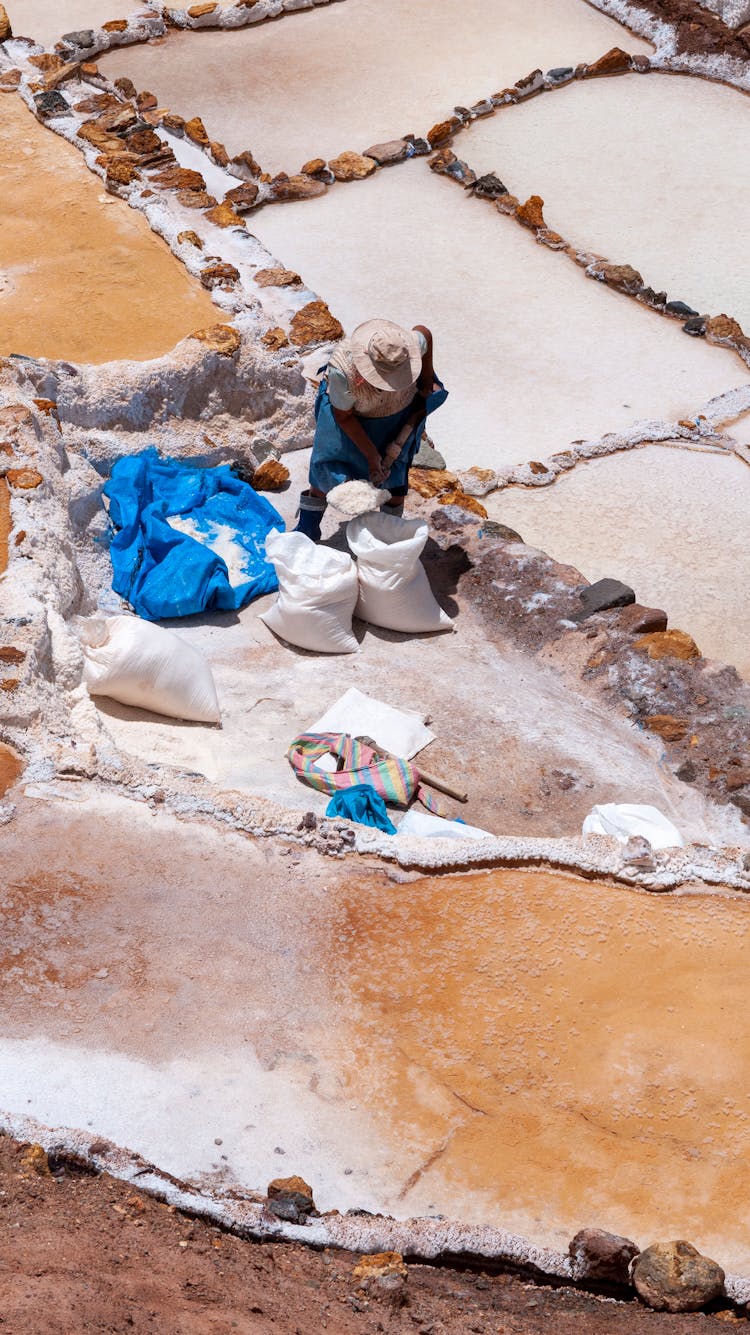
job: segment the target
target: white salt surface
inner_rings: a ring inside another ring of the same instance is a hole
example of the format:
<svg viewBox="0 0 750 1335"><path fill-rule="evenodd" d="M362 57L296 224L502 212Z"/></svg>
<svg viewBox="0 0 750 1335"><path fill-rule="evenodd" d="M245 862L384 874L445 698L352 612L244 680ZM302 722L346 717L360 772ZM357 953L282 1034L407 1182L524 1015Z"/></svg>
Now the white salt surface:
<svg viewBox="0 0 750 1335"><path fill-rule="evenodd" d="M134 0L7 0L5 6L15 35L30 37L46 47L51 47L66 32L98 27L113 19L127 18L134 13L148 12L144 3L138 3Z"/></svg>
<svg viewBox="0 0 750 1335"><path fill-rule="evenodd" d="M575 565L592 581L609 575L633 586L639 602L667 610L671 625L691 632L704 655L731 663L750 679L750 607L747 596L750 568L747 539L747 517L750 512L750 467L736 458L690 452L676 448L652 447L580 465L552 486L536 490L510 489L487 500L492 516L517 529L525 541L552 553L557 560Z"/></svg>
<svg viewBox="0 0 750 1335"><path fill-rule="evenodd" d="M513 193L524 199L534 192L544 197L546 222L583 250L592 250L617 263L629 263L641 272L645 282L704 313L733 315L750 333L750 278L744 244L750 207L750 184L746 148L750 122L750 104L739 91L699 79L653 74L579 82L476 123L458 139L454 150L480 174L494 170Z"/></svg>
<svg viewBox="0 0 750 1335"><path fill-rule="evenodd" d="M209 548L224 560L227 567L229 583L233 589L248 581L247 563L254 558L238 540L237 531L228 525L215 522L207 522L203 528L190 516L175 515L167 517L167 522L172 528L193 538Z"/></svg>
<svg viewBox="0 0 750 1335"><path fill-rule="evenodd" d="M111 78L126 74L182 116L201 115L211 136L225 143L231 153L250 148L265 169L295 171L312 157L330 157L346 149L358 150L407 133L422 134L459 104L486 97L534 70L595 59L617 43L631 51L652 49L612 20L576 0L470 0L441 0L435 4L404 5L397 0L349 1L289 16L283 21L231 32L209 31L170 34L167 43L143 45L105 55L100 60L102 70Z"/></svg>
<svg viewBox="0 0 750 1335"><path fill-rule="evenodd" d="M451 395L427 428L451 467L502 466L544 457L580 438L594 438L643 418L676 419L694 414L709 397L750 380L747 370L733 353L686 336L679 327L588 278L563 256L538 246L532 235L486 202L468 198L454 183L438 177L420 160L381 173L355 186L335 188L317 201L266 208L249 225L265 246L323 297L348 330L371 316L386 316L408 326L426 323L435 335L435 364Z"/></svg>

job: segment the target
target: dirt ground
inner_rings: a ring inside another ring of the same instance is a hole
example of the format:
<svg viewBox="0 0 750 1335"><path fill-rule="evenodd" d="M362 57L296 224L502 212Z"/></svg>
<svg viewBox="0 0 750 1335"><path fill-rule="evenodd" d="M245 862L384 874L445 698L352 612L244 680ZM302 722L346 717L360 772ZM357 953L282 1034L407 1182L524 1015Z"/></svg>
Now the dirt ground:
<svg viewBox="0 0 750 1335"><path fill-rule="evenodd" d="M651 1313L634 1302L620 1302L566 1288L539 1287L523 1278L412 1264L406 1278L390 1289L377 1280L365 1290L353 1272L361 1257L340 1251L316 1251L294 1244L254 1244L192 1219L106 1175L95 1176L53 1159L51 1176L31 1168L25 1148L6 1137L0 1138L0 1329L16 1335L70 1335L74 1332L179 1335L277 1335L316 1335L324 1329L338 1335L354 1332L417 1332L421 1335L463 1334L524 1335L553 1331L558 1335L711 1335L748 1322L728 1309L715 1315L664 1316Z"/></svg>

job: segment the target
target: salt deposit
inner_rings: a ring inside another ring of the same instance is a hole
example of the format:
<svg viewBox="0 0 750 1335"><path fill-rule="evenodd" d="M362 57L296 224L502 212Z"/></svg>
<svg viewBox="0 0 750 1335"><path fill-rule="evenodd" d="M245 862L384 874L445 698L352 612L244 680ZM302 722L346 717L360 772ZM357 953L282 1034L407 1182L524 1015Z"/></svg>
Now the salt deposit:
<svg viewBox="0 0 750 1335"><path fill-rule="evenodd" d="M363 481L354 481L340 484L332 489L327 496L328 503L342 513L354 517L378 509L390 499L390 492Z"/></svg>
<svg viewBox="0 0 750 1335"><path fill-rule="evenodd" d="M10 499L7 481L3 477L0 481L0 576L6 567L8 559L8 540L11 526L10 505Z"/></svg>
<svg viewBox="0 0 750 1335"><path fill-rule="evenodd" d="M136 0L8 0L5 6L16 36L28 36L46 47L51 47L66 32L99 27L104 23L114 19L126 18L132 14L143 12L146 6Z"/></svg>
<svg viewBox="0 0 750 1335"><path fill-rule="evenodd" d="M750 573L745 532L750 499L750 466L736 458L690 452L677 448L653 447L581 465L548 488L529 490L513 488L487 500L492 516L518 529L527 542L554 552L559 560L572 562L591 580L612 575L633 586L641 603L668 609L671 625L689 628L705 655L732 663L750 678L750 613L745 592Z"/></svg>
<svg viewBox="0 0 750 1335"><path fill-rule="evenodd" d="M376 313L410 326L423 322L435 332L435 365L451 395L430 422L430 432L452 468L477 464L497 468L547 456L578 438L596 437L640 418L690 418L709 397L736 385L750 383L747 370L733 353L683 335L679 323L664 320L625 297L585 278L569 260L537 245L531 234L481 200L468 199L452 182L436 177L421 160L381 173L348 189L342 187L315 201L268 208L252 218L251 228L268 249L302 274L306 282L323 296L348 330ZM427 219L415 242L413 218Z"/></svg>
<svg viewBox="0 0 750 1335"><path fill-rule="evenodd" d="M457 141L456 150L479 174L494 170L521 200L536 192L544 198L547 222L578 247L636 267L646 283L686 302L703 314L729 313L750 332L750 282L742 244L750 203L750 190L744 148L747 123L747 100L734 89L690 78L652 74L645 78L635 74L617 78L577 82L554 95L537 98L476 123ZM670 166L665 170L665 144Z"/></svg>
<svg viewBox="0 0 750 1335"><path fill-rule="evenodd" d="M216 311L207 292L194 283L141 216L104 191L102 183L89 173L79 153L39 124L17 96L2 96L3 151L0 160L0 190L3 202L0 218L0 249L6 286L0 285L0 356L11 352L101 363L117 357L151 357L167 351L192 330L216 322Z"/></svg>
<svg viewBox="0 0 750 1335"><path fill-rule="evenodd" d="M140 87L154 90L161 104L184 116L201 115L210 133L235 153L249 147L266 170L296 172L308 159L333 156L346 149L359 150L410 132L421 134L451 111L454 103L469 103L494 92L535 69L594 59L618 42L631 51L652 49L619 25L576 0L525 0L521 9L514 0L441 0L440 6L403 5L396 0L357 0L290 16L288 21L231 32L172 33L166 42L110 53L101 59L101 68L111 79L125 73Z"/></svg>

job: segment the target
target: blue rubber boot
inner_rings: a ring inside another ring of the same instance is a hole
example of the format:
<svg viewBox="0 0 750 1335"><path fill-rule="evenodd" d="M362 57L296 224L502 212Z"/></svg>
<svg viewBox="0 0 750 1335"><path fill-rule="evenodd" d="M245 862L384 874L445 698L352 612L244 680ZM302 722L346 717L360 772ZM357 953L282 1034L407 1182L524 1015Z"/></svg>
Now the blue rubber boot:
<svg viewBox="0 0 750 1335"><path fill-rule="evenodd" d="M326 498L312 495L309 491L303 491L300 496L298 515L298 521L293 531L302 533L316 543L320 541L322 520L327 505Z"/></svg>

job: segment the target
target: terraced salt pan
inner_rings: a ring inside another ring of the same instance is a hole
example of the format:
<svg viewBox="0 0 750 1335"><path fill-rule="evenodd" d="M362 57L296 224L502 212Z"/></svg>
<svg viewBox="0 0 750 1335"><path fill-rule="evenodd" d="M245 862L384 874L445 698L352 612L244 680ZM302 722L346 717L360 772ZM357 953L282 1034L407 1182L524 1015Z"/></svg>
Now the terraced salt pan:
<svg viewBox="0 0 750 1335"><path fill-rule="evenodd" d="M594 438L644 418L677 419L694 414L709 397L750 380L747 369L733 353L685 336L678 323L665 320L627 298L588 279L564 257L537 245L532 235L485 202L468 198L454 183L435 176L421 160L379 174L354 186L336 188L317 201L267 208L253 217L249 225L266 247L318 292L348 329L377 314L408 324L425 323L435 332L435 366L451 393L446 405L431 419L430 431L452 467L507 465L544 457L580 438Z"/></svg>
<svg viewBox="0 0 750 1335"><path fill-rule="evenodd" d="M0 356L12 353L98 363L120 358L147 358L161 355L192 331L216 322L217 313L207 293L191 278L139 213L105 192L102 183L88 171L79 152L38 123L17 95L2 95L0 115Z"/></svg>
<svg viewBox="0 0 750 1335"><path fill-rule="evenodd" d="M554 95L537 98L475 124L460 137L455 149L479 174L494 170L513 193L524 199L535 192L545 199L545 219L574 244L639 269L646 283L688 303L702 313L733 315L750 333L750 279L744 245L750 201L745 149L750 123L750 104L739 91L703 80L654 74L647 77L633 75L575 83Z"/></svg>
<svg viewBox="0 0 750 1335"><path fill-rule="evenodd" d="M148 11L146 5L135 0L9 0L5 6L15 35L29 37L49 48L66 32L99 27L104 23L114 19L128 18L132 14Z"/></svg>
<svg viewBox="0 0 750 1335"><path fill-rule="evenodd" d="M685 1237L735 1271L750 1272L750 1256L743 1214L735 1207L750 1191L750 1119L738 1074L749 1060L744 1000L750 916L744 899L656 897L546 872L507 872L395 883L383 873L258 843L114 800L21 802L17 822L0 829L2 863L2 1104L5 1110L111 1137L176 1175L261 1190L272 1177L298 1172L311 1182L320 1208L385 1210L399 1218L430 1213L513 1229L536 1242L561 1247L584 1224L625 1232L643 1245L657 1237Z"/></svg>
<svg viewBox="0 0 750 1335"><path fill-rule="evenodd" d="M520 531L526 542L552 552L559 561L573 564L592 581L610 575L632 585L640 602L667 609L671 624L691 632L705 655L733 664L750 679L750 610L746 594L750 572L746 530L750 501L750 467L738 458L696 453L674 448L652 447L591 462L561 477L553 486L534 490L513 488L486 499L490 514Z"/></svg>
<svg viewBox="0 0 750 1335"><path fill-rule="evenodd" d="M535 69L594 59L617 43L632 51L652 49L613 21L576 0L474 0L442 0L437 4L403 5L397 0L349 0L290 17L290 21L227 32L172 33L166 41L109 53L100 59L101 69L111 78L124 74L156 94L161 104L186 117L201 115L212 138L220 139L233 154L249 147L266 170L295 172L311 157L331 157L345 149L359 150L409 132L423 134L458 103L469 103L494 92Z"/></svg>

